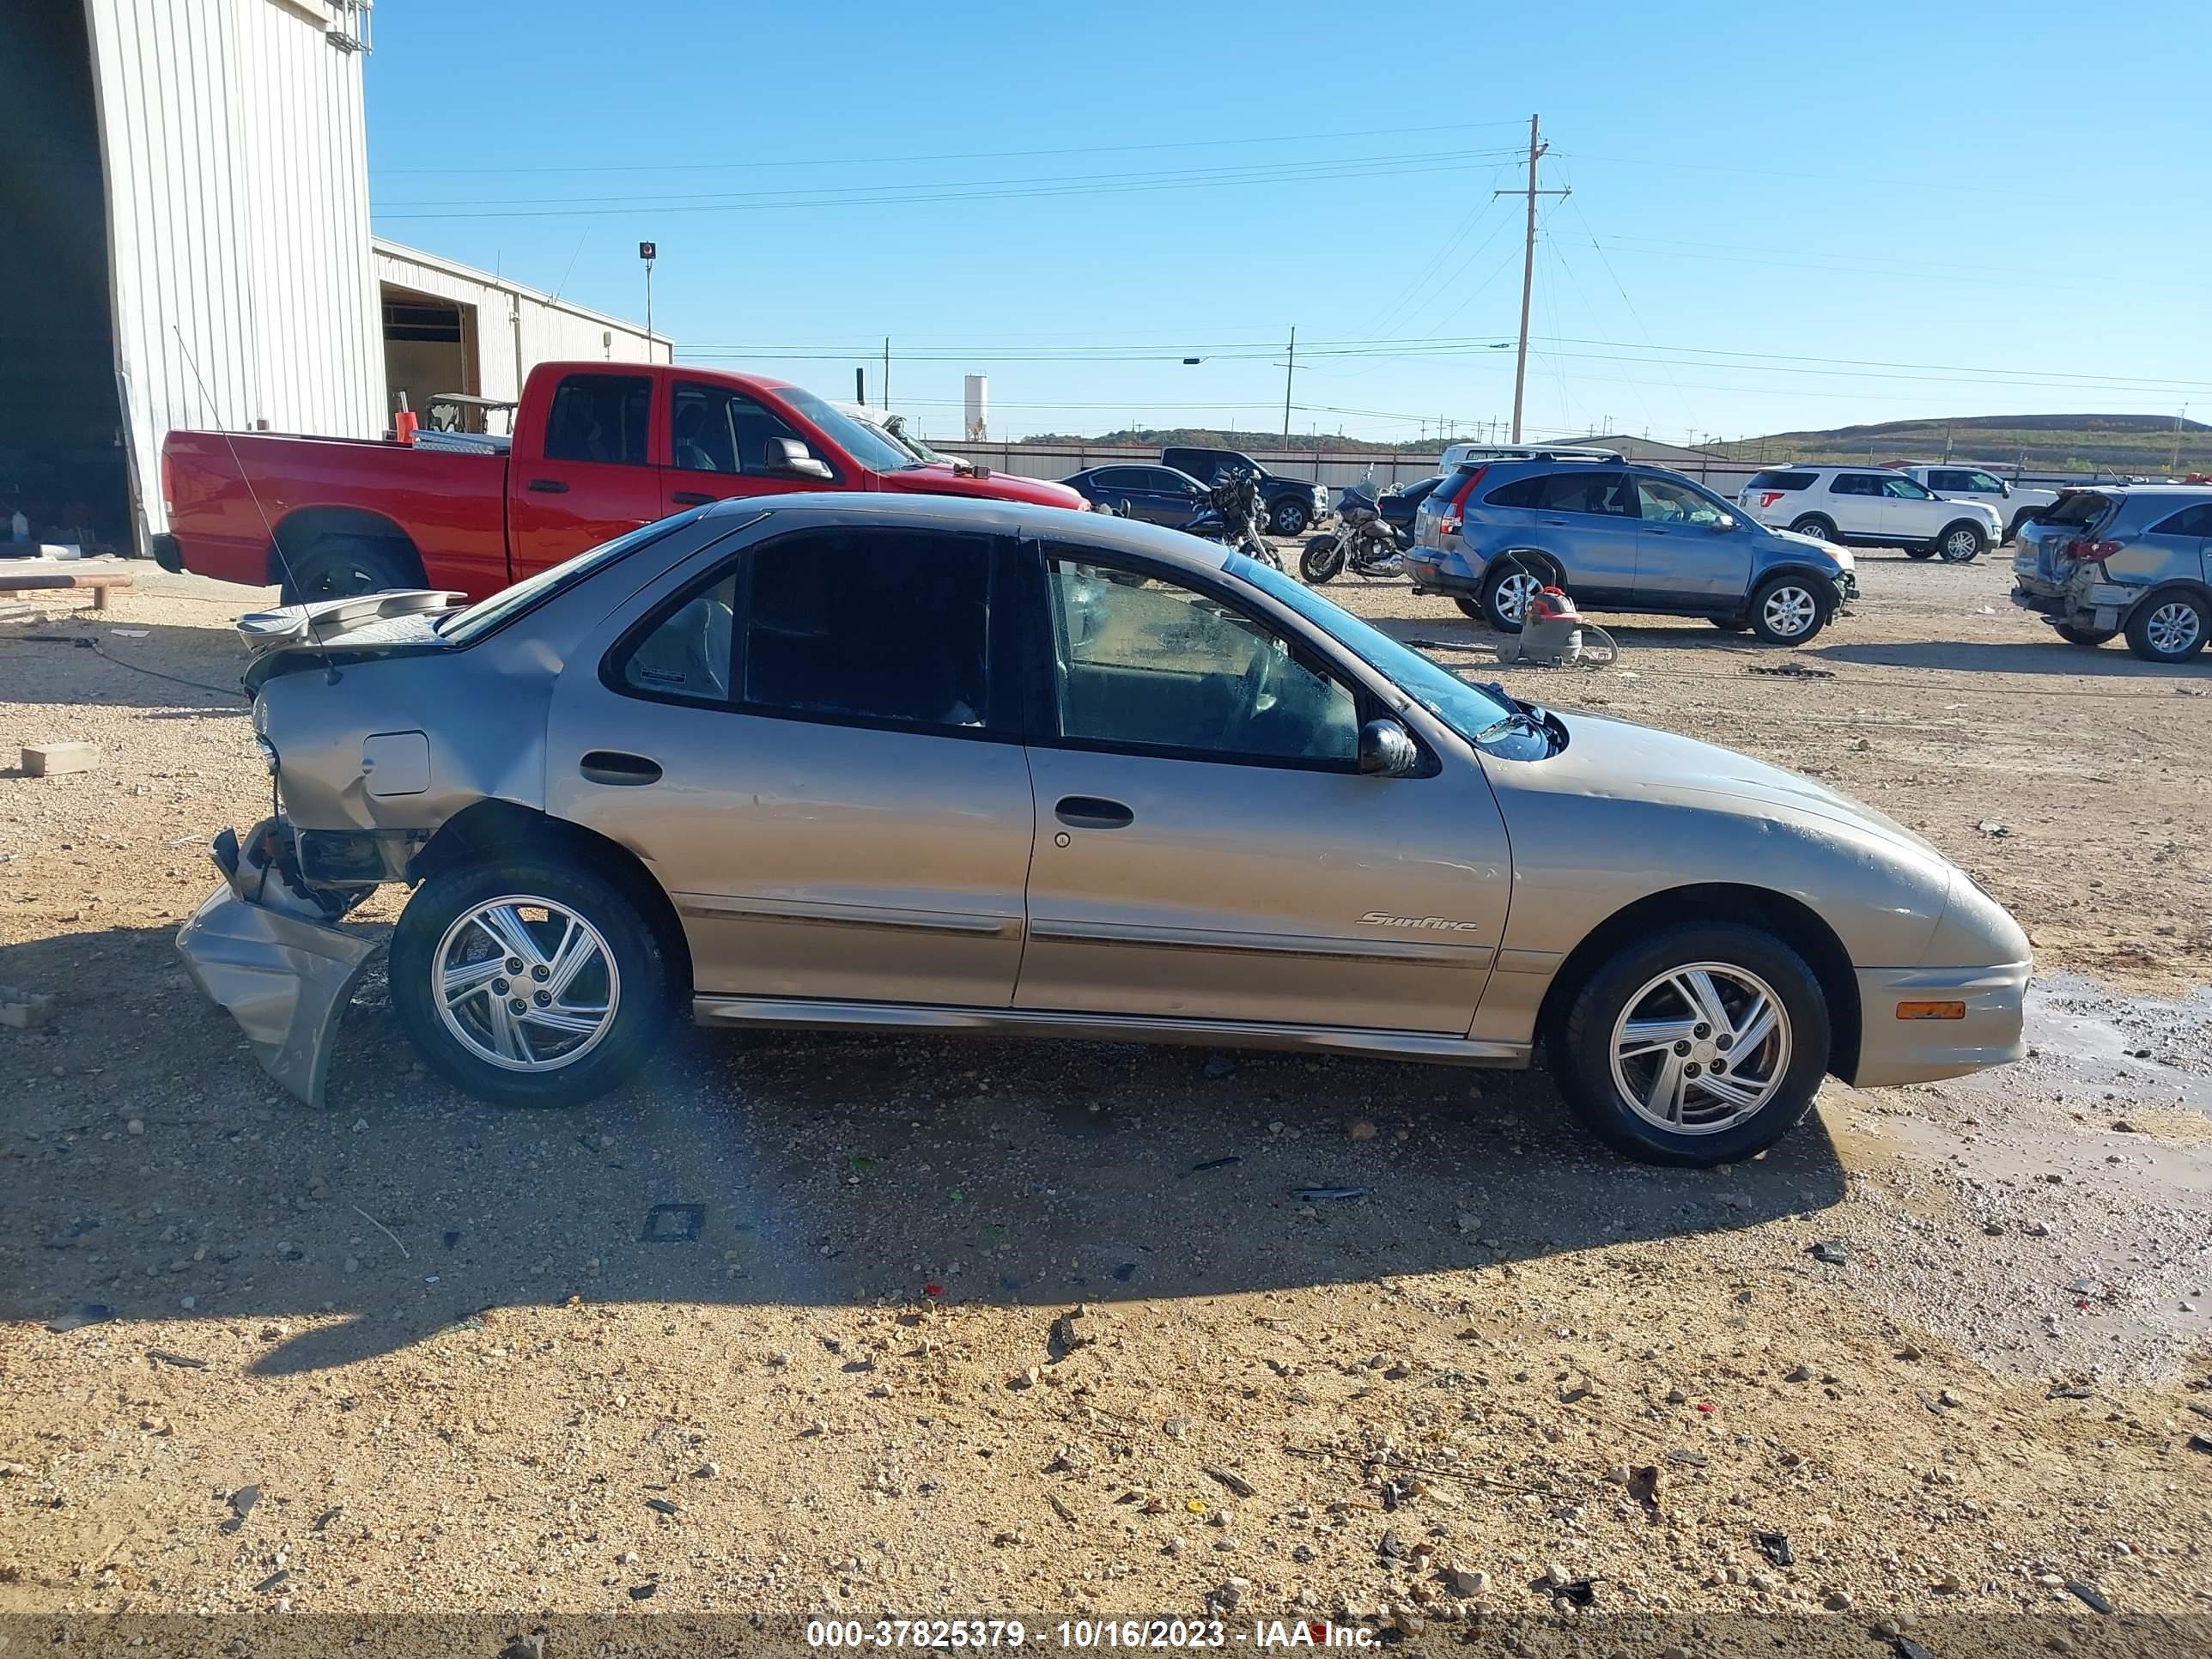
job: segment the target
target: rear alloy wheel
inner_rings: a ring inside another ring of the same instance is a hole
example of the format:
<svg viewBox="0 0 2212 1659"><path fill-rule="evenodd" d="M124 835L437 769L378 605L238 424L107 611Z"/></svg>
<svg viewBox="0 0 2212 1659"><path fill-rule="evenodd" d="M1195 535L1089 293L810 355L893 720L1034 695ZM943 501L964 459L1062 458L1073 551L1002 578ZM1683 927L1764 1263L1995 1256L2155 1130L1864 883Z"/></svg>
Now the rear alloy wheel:
<svg viewBox="0 0 2212 1659"><path fill-rule="evenodd" d="M1832 541L1836 534L1836 529L1832 523L1824 518L1815 515L1807 515L1792 523L1789 527L1791 532L1824 541Z"/></svg>
<svg viewBox="0 0 2212 1659"><path fill-rule="evenodd" d="M426 1063L463 1090L496 1104L566 1107L592 1098L617 1085L649 1060L668 1016L668 968L655 934L625 895L596 874L558 859L526 855L455 867L429 878L414 894L395 929L390 952L390 982L399 1021Z"/></svg>
<svg viewBox="0 0 2212 1659"><path fill-rule="evenodd" d="M1544 575L1531 568L1508 559L1494 562L1480 591L1481 618L1498 631L1517 635L1523 628L1528 605L1545 586Z"/></svg>
<svg viewBox="0 0 2212 1659"><path fill-rule="evenodd" d="M1970 562L1980 556L1989 544L1988 534L1981 525L1960 520L1947 527L1937 539L1937 550L1944 562L1960 564Z"/></svg>
<svg viewBox="0 0 2212 1659"><path fill-rule="evenodd" d="M1285 538L1295 537L1304 532L1311 521L1311 516L1306 507L1294 497L1285 497L1278 502L1270 515L1270 524L1273 533Z"/></svg>
<svg viewBox="0 0 2212 1659"><path fill-rule="evenodd" d="M1759 638L1771 644L1794 646L1807 642L1819 633L1826 621L1827 602L1808 578L1785 574L1770 579L1753 592L1750 610L1750 624Z"/></svg>
<svg viewBox="0 0 2212 1659"><path fill-rule="evenodd" d="M2173 592L2155 595L2137 607L2126 622L2125 633L2130 650L2140 659L2155 663L2175 664L2188 660L2203 650L2212 630L2212 613L2203 599L2187 592Z"/></svg>
<svg viewBox="0 0 2212 1659"><path fill-rule="evenodd" d="M1596 1134L1628 1156L1647 1162L1701 1166L1741 1159L1769 1147L1806 1115L1826 1067L1831 1033L1826 1003L1817 976L1796 950L1763 929L1735 924L1685 924L1625 946L1584 984L1555 1035L1550 1064L1571 1104Z"/></svg>
<svg viewBox="0 0 2212 1659"><path fill-rule="evenodd" d="M2068 624L2057 624L2054 630L2061 639L2072 645L2087 647L2100 647L2117 636L2118 629L2084 629Z"/></svg>

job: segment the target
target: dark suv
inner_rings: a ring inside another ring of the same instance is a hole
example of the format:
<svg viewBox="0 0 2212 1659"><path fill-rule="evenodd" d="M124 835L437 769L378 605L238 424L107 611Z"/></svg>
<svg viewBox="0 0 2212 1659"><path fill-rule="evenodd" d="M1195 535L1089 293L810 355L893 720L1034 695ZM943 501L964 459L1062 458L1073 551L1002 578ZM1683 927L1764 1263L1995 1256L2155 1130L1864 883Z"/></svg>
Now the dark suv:
<svg viewBox="0 0 2212 1659"><path fill-rule="evenodd" d="M1273 535L1294 537L1327 516L1329 506L1326 489L1310 481L1276 476L1241 451L1172 446L1162 450L1161 465L1188 474L1209 488L1227 470L1237 466L1251 471L1258 481L1265 528Z"/></svg>
<svg viewBox="0 0 2212 1659"><path fill-rule="evenodd" d="M1600 450L1499 448L1474 454L1426 496L1416 515L1410 566L1414 591L1450 595L1468 615L1506 632L1519 632L1528 599L1543 586L1556 585L1590 609L1702 616L1728 631L1748 629L1770 643L1799 645L1810 640L1856 588L1854 556L1844 548L1764 526L1687 477Z"/></svg>

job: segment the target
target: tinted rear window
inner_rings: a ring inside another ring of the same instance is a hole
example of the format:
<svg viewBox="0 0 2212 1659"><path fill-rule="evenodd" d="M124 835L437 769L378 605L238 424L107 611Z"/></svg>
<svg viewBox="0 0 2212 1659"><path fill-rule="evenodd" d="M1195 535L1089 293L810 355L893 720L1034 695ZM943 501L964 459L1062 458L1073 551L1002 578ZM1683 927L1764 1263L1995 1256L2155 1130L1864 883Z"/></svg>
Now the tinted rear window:
<svg viewBox="0 0 2212 1659"><path fill-rule="evenodd" d="M1757 473L1747 483L1746 489L1795 492L1810 489L1815 481L1816 475L1809 471L1773 471Z"/></svg>

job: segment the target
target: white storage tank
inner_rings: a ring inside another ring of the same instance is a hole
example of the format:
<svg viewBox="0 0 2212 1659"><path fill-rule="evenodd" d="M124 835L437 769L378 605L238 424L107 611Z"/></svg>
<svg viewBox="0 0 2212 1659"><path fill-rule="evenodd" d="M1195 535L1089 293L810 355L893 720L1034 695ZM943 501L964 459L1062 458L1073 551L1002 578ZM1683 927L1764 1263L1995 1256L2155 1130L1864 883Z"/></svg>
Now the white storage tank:
<svg viewBox="0 0 2212 1659"><path fill-rule="evenodd" d="M963 435L968 441L981 441L988 438L988 377L981 374L968 374L963 380Z"/></svg>

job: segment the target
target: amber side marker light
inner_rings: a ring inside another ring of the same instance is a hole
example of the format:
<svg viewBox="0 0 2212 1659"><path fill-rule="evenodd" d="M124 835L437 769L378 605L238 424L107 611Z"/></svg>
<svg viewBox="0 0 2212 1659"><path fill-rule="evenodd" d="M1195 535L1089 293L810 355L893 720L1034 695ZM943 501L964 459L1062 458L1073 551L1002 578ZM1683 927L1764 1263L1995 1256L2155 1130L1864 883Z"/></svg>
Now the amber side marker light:
<svg viewBox="0 0 2212 1659"><path fill-rule="evenodd" d="M1897 1006L1897 1018L1900 1020L1957 1020L1965 1018L1966 1005L1963 1000L1954 1001L1935 1001L1900 1002Z"/></svg>

